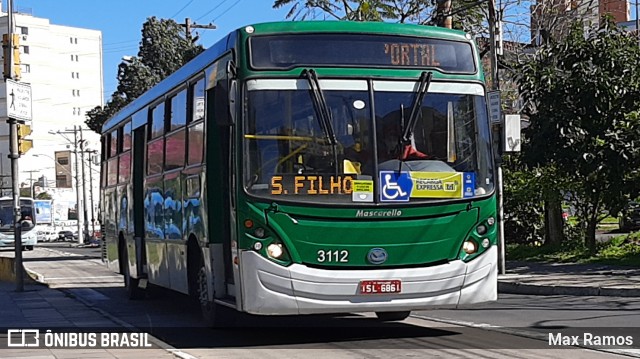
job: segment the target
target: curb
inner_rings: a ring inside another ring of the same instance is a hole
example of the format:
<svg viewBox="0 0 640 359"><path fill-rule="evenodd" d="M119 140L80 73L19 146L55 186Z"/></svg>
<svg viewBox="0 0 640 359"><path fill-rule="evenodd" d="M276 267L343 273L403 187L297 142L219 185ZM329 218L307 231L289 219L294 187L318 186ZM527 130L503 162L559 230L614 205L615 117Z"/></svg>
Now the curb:
<svg viewBox="0 0 640 359"><path fill-rule="evenodd" d="M640 288L626 288L604 287L583 287L556 285L552 286L525 284L518 282L512 282L498 281L498 292L505 294L547 295L563 295L586 296L605 296L628 297L640 297Z"/></svg>

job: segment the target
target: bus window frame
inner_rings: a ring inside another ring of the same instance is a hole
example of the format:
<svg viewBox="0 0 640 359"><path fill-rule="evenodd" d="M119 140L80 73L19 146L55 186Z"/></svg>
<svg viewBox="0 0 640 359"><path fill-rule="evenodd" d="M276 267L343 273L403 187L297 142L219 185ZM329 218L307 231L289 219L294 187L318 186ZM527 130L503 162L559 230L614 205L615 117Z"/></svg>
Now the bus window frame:
<svg viewBox="0 0 640 359"><path fill-rule="evenodd" d="M163 169L163 173L169 172L184 168L187 161L187 155L188 143L187 138L188 134L188 130L187 126L183 126L165 134L164 137L164 148ZM182 163L176 167L168 168L167 157L168 159L167 152L168 154L167 147L168 139L173 138L178 136L182 132L183 136L183 140Z"/></svg>
<svg viewBox="0 0 640 359"><path fill-rule="evenodd" d="M154 140L163 136L166 134L167 122L166 99L166 94L159 99L155 101L149 106L147 107L149 111L147 121L148 125L148 129L147 142ZM162 118L162 122L161 133L154 136L154 111L161 106L163 111Z"/></svg>
<svg viewBox="0 0 640 359"><path fill-rule="evenodd" d="M166 98L165 105L165 128L164 135L167 135L180 129L185 127L188 122L188 115L187 111L189 106L188 93L188 87L190 86L186 85L182 85L168 93L165 97ZM178 125L174 127L173 121L175 116L174 115L173 100L178 98L179 95L184 92L184 107L183 105L185 119L183 123Z"/></svg>
<svg viewBox="0 0 640 359"><path fill-rule="evenodd" d="M193 123L204 120L206 116L206 81L204 72L189 81L187 87L188 91L187 96L187 126ZM204 102L204 112L202 117L197 119L194 118L195 114L196 97L195 96L196 89L195 89L199 82L202 82L202 93Z"/></svg>

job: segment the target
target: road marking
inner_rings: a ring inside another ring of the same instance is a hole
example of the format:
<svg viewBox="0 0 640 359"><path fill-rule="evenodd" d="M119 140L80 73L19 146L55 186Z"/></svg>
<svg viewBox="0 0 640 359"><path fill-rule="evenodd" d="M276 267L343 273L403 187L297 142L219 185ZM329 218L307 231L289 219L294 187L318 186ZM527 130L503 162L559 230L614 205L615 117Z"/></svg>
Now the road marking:
<svg viewBox="0 0 640 359"><path fill-rule="evenodd" d="M90 276L92 277L83 276L77 277L79 276L71 277L46 277L46 281L59 280L69 280L76 281L80 280L85 281L95 279L103 279L107 278L117 280L119 281L123 279L119 276L114 275L112 276Z"/></svg>

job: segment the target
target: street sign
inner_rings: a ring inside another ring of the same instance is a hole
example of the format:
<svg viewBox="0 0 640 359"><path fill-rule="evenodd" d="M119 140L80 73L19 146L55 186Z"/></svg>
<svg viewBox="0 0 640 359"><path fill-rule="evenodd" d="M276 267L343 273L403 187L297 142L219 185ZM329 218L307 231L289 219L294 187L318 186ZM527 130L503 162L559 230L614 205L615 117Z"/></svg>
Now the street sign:
<svg viewBox="0 0 640 359"><path fill-rule="evenodd" d="M519 114L513 115L505 115L505 122L503 132L504 136L503 141L503 152L520 152L521 148L521 118Z"/></svg>
<svg viewBox="0 0 640 359"><path fill-rule="evenodd" d="M31 88L29 84L17 82L10 79L6 79L6 96L7 116L14 119L26 121L32 121L32 97Z"/></svg>
<svg viewBox="0 0 640 359"><path fill-rule="evenodd" d="M489 108L490 124L501 124L501 108L500 91L491 91L487 93L487 99Z"/></svg>

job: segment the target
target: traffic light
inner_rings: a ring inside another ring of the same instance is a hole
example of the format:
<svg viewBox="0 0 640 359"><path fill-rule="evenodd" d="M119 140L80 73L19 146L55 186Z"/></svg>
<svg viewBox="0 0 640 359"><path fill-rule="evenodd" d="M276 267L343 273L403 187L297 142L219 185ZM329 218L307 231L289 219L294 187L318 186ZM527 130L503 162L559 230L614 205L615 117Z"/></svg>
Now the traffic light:
<svg viewBox="0 0 640 359"><path fill-rule="evenodd" d="M3 52L4 74L4 78L11 78L11 66L13 66L14 75L13 80L19 80L21 76L20 55L19 46L19 42L20 38L19 34L12 34L12 48L9 48L9 34L3 34ZM13 64L10 64L9 59L11 52L9 51L13 51Z"/></svg>
<svg viewBox="0 0 640 359"><path fill-rule="evenodd" d="M18 151L20 155L25 153L33 147L33 141L29 139L25 139L25 137L32 133L31 126L24 124L17 124L18 144Z"/></svg>

